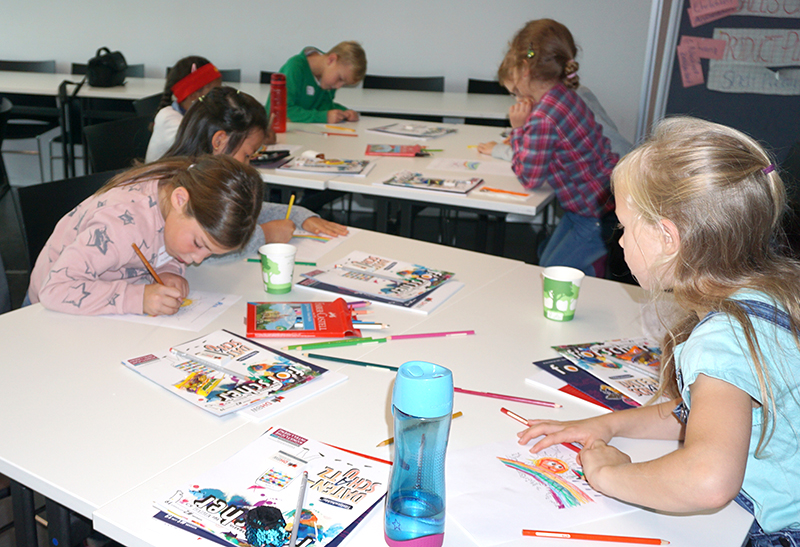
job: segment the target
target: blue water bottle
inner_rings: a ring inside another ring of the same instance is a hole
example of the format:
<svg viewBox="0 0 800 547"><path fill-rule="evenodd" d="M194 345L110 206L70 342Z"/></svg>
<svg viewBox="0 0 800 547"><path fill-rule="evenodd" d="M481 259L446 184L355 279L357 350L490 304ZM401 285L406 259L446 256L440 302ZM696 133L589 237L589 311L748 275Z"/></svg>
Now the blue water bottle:
<svg viewBox="0 0 800 547"><path fill-rule="evenodd" d="M453 381L451 371L445 367L422 361L410 361L399 367L393 390L394 442L395 451L385 508L385 540L390 547L440 547L443 542L445 518L445 456L450 426L453 403Z"/></svg>

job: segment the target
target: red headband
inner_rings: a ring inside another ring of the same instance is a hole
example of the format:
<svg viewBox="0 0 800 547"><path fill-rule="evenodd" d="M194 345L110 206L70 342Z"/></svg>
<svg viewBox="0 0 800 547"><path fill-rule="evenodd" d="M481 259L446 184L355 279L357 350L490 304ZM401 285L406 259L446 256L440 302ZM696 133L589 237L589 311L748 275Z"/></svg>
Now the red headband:
<svg viewBox="0 0 800 547"><path fill-rule="evenodd" d="M198 68L173 85L171 89L177 100L180 103L190 95L215 80L221 78L221 73L211 62Z"/></svg>

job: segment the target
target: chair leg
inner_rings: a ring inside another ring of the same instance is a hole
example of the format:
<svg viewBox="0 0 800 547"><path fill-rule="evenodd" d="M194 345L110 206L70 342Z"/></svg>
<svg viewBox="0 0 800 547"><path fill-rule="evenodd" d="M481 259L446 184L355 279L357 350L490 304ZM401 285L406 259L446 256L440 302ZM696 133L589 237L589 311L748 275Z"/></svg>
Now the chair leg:
<svg viewBox="0 0 800 547"><path fill-rule="evenodd" d="M33 495L33 491L17 482L12 480L10 486L12 498L12 503L15 526L15 538L17 547L37 547L38 543L35 519L35 512Z"/></svg>

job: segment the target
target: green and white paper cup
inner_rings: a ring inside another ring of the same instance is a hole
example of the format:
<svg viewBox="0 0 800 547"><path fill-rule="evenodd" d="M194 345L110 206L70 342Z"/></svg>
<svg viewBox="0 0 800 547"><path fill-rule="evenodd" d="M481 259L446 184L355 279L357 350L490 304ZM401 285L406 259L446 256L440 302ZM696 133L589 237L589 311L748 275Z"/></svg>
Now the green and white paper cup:
<svg viewBox="0 0 800 547"><path fill-rule="evenodd" d="M550 320L563 322L572 320L576 309L581 282L585 275L582 271L574 268L559 266L553 266L544 269L542 273L543 283L543 306L544 316Z"/></svg>
<svg viewBox="0 0 800 547"><path fill-rule="evenodd" d="M277 243L263 245L259 248L259 252L261 260L264 285L267 293L274 294L284 294L290 292L292 288L293 270L297 248L293 245Z"/></svg>

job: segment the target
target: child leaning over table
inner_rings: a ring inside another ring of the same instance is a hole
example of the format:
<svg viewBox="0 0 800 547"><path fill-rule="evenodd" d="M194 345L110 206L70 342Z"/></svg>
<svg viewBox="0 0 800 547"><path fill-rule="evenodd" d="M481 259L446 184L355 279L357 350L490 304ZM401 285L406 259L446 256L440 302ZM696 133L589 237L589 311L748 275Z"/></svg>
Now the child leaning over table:
<svg viewBox="0 0 800 547"><path fill-rule="evenodd" d="M626 156L614 169L613 184L626 261L643 288L651 290L653 298L673 297L682 310L664 337L660 392L673 400L577 421L528 420L529 428L519 434L521 445L543 435L530 449L532 453L563 441L583 444L579 459L589 485L601 493L637 505L672 513L690 513L718 510L733 500L756 516L749 533L751 547L800 546L800 262L790 256L780 221L787 210L785 188L770 157L756 141L731 128L692 118L673 118L662 121L649 141ZM650 461L632 462L627 455L607 444L615 437L683 440L679 449Z"/></svg>
<svg viewBox="0 0 800 547"><path fill-rule="evenodd" d="M227 86L223 86L211 90L191 107L182 120L173 145L166 153L164 157L181 156L197 156L205 154L228 155L241 162L249 164L251 158L261 147L270 134L274 141L274 135L269 132L265 109L257 100L248 94ZM292 208L290 217L286 218L288 205L264 201L258 219L259 229L255 230L249 241L237 252L211 258L210 261L230 261L244 256L253 257L258 255L258 248L266 243L289 242L297 225L314 234L322 234L336 237L348 233L347 227L323 219L311 211L299 205Z"/></svg>
<svg viewBox="0 0 800 547"><path fill-rule="evenodd" d="M334 101L335 91L343 86L355 85L363 79L366 73L367 62L364 50L357 42L345 40L326 53L314 47L306 47L298 54L290 58L278 71L286 76L287 108L287 117L291 122L308 123L333 123L358 120L358 113ZM270 111L270 103L268 99L265 110Z"/></svg>
<svg viewBox="0 0 800 547"><path fill-rule="evenodd" d="M529 21L512 39L507 53L498 71L498 79L518 100L508 111L511 125L512 167L524 187L531 189L547 183L554 189L558 202L565 212L556 228L539 253L539 265L544 266L560 265L575 267L590 275L601 275L600 266L608 253L605 242L610 235L616 222L609 180L611 171L619 158L604 135L591 110L575 91L579 84L578 65L574 58L577 51L572 35L564 25L549 19Z"/></svg>
<svg viewBox="0 0 800 547"><path fill-rule="evenodd" d="M249 240L255 228L263 197L263 182L257 170L226 156L203 156L196 159L177 157L133 168L116 176L59 221L34 265L26 299L31 303L41 302L47 309L76 314L132 314L169 315L176 313L190 290L184 275L188 264L198 264L213 254L223 254L240 248ZM163 281L163 285L154 281L131 245L136 244Z"/></svg>

